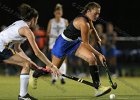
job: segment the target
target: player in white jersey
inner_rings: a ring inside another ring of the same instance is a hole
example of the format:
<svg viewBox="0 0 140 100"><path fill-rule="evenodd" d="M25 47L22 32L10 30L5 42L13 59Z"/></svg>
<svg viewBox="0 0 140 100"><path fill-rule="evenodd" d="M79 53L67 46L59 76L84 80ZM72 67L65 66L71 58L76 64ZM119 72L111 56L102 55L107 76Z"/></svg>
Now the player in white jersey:
<svg viewBox="0 0 140 100"><path fill-rule="evenodd" d="M28 94L28 88L29 76L30 68L42 72L48 72L46 71L52 72L57 75L61 74L59 72L59 71L47 58L39 49L35 41L35 38L33 33L30 29L30 28L35 26L37 22L38 18L38 12L33 8L26 4L22 4L19 9L20 13L21 17L22 15L23 20L20 20L15 22L0 33L0 61L2 61L5 63L13 64L18 65L22 67L20 78L20 92L18 98L18 100L38 100ZM33 62L32 62L30 58L26 56L26 55L20 47L21 43L23 43L26 39L28 40L35 54L41 61L45 63L47 67L45 68L39 67Z"/></svg>
<svg viewBox="0 0 140 100"><path fill-rule="evenodd" d="M63 9L61 4L57 4L54 10L54 18L51 19L48 24L47 33L49 36L49 49L50 57L49 57L51 61L51 51L53 47L58 36L63 33L63 32L66 28L68 25L68 20L63 18L62 17L63 13ZM66 74L66 60L61 66L59 70L62 74ZM55 77L53 73L52 75L52 83L53 85L56 81L57 79L56 75ZM60 76L61 82L61 84L65 84L64 77Z"/></svg>

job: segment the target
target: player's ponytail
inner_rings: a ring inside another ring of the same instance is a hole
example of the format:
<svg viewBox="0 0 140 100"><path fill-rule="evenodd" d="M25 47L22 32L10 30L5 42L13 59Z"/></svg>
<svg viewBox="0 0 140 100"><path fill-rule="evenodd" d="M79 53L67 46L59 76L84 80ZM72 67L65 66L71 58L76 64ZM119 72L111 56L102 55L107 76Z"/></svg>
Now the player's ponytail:
<svg viewBox="0 0 140 100"><path fill-rule="evenodd" d="M85 14L87 11L95 8L101 8L101 7L98 3L94 2L91 2L87 4L84 8L81 13Z"/></svg>
<svg viewBox="0 0 140 100"><path fill-rule="evenodd" d="M20 15L21 15L23 20L26 21L30 21L34 16L34 18L38 17L38 14L37 10L33 9L35 8L30 8L32 7L26 4L22 4L19 8Z"/></svg>

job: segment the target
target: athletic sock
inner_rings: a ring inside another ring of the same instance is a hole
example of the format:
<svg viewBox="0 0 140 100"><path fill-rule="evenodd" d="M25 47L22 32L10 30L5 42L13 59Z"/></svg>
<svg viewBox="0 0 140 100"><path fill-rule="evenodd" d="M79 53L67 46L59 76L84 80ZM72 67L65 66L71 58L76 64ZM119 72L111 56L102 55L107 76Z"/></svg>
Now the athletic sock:
<svg viewBox="0 0 140 100"><path fill-rule="evenodd" d="M99 72L98 65L90 65L89 67L91 76L92 78L93 83L94 83L96 89L98 89L98 88L100 84Z"/></svg>
<svg viewBox="0 0 140 100"><path fill-rule="evenodd" d="M29 74L21 74L20 77L20 94L18 94L22 97L26 95L28 90L29 76Z"/></svg>

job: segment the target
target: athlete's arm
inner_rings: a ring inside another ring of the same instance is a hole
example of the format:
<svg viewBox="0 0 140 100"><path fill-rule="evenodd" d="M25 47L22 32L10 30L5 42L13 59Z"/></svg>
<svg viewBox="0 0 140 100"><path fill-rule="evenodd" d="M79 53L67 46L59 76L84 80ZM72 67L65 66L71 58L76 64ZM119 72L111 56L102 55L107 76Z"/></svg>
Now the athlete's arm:
<svg viewBox="0 0 140 100"><path fill-rule="evenodd" d="M94 53L99 59L102 64L104 63L102 62L106 60L104 56L92 47L89 43L89 32L90 28L86 21L83 19L81 19L80 24L81 36L83 43L87 49Z"/></svg>
<svg viewBox="0 0 140 100"><path fill-rule="evenodd" d="M19 29L19 32L21 36L27 37L28 40L36 56L49 67L53 67L54 66L48 59L40 50L37 45L35 41L35 37L32 31L27 27L21 27L23 28Z"/></svg>
<svg viewBox="0 0 140 100"><path fill-rule="evenodd" d="M98 45L101 45L101 39L98 34L94 26L92 21L89 22L91 30L92 31L90 31L92 35L93 35L96 40L94 41L96 41L100 44Z"/></svg>
<svg viewBox="0 0 140 100"><path fill-rule="evenodd" d="M24 52L21 48L21 43L15 43L14 46L14 50L19 53L21 54L28 59L30 58L24 53Z"/></svg>
<svg viewBox="0 0 140 100"><path fill-rule="evenodd" d="M22 52L23 51L20 46L21 46L21 43L15 43L14 46L14 50L17 52Z"/></svg>
<svg viewBox="0 0 140 100"><path fill-rule="evenodd" d="M100 53L92 47L89 43L89 32L90 28L86 21L84 19L80 19L79 23L81 32L81 35L82 41L87 48L96 55L99 55Z"/></svg>
<svg viewBox="0 0 140 100"><path fill-rule="evenodd" d="M19 53L23 55L22 56L26 57L29 61L30 59L29 58L24 52L21 47L21 43L15 43L14 46L14 50Z"/></svg>

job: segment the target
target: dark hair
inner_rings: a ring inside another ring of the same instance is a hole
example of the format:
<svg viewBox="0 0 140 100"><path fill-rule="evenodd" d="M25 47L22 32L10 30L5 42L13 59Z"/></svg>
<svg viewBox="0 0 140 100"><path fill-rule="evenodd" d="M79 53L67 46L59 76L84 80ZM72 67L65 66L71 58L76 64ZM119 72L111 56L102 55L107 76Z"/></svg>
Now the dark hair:
<svg viewBox="0 0 140 100"><path fill-rule="evenodd" d="M101 8L101 7L98 3L94 2L91 2L87 4L84 8L81 13L85 14L87 11L95 8Z"/></svg>
<svg viewBox="0 0 140 100"><path fill-rule="evenodd" d="M59 10L63 10L62 5L58 3L57 5L56 3L56 6L54 10L55 11Z"/></svg>
<svg viewBox="0 0 140 100"><path fill-rule="evenodd" d="M34 16L35 18L38 17L38 11L33 8L31 8L31 6L27 4L22 4L21 6L20 4L19 11L21 16L24 21L30 21Z"/></svg>

